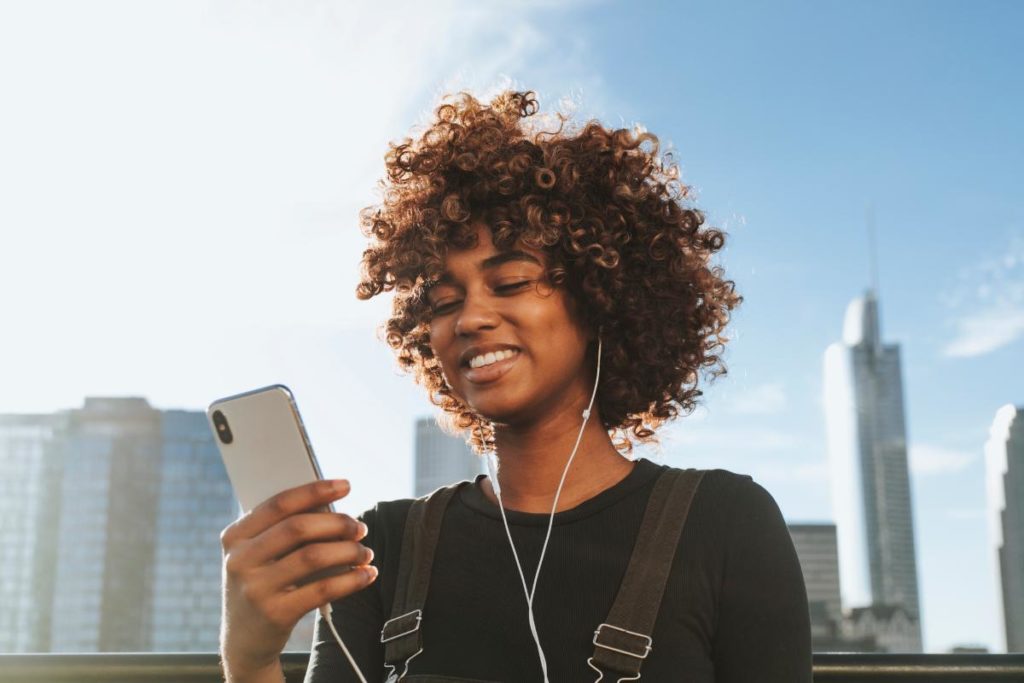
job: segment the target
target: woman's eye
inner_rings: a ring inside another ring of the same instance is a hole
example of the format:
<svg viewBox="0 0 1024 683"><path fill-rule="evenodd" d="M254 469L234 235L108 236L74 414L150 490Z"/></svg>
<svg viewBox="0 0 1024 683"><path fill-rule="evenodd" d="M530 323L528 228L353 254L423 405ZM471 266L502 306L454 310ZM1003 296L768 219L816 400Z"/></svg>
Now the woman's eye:
<svg viewBox="0 0 1024 683"><path fill-rule="evenodd" d="M462 303L462 300L449 300L430 305L430 313L435 316L444 315L453 311ZM508 294L522 290L533 282L533 280L528 279L520 281L507 283L495 286L492 290L499 294Z"/></svg>
<svg viewBox="0 0 1024 683"><path fill-rule="evenodd" d="M517 282L504 284L499 286L495 287L495 292L509 292L517 290L522 288L531 283L530 279Z"/></svg>
<svg viewBox="0 0 1024 683"><path fill-rule="evenodd" d="M459 304L459 301L450 301L436 304L431 307L431 313L434 315L442 315L451 311Z"/></svg>

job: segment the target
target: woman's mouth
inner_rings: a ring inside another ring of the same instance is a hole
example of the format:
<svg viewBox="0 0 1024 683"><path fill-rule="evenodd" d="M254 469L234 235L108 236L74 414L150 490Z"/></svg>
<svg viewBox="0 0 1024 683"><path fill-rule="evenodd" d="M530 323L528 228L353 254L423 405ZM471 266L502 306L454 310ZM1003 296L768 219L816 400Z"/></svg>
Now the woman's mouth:
<svg viewBox="0 0 1024 683"><path fill-rule="evenodd" d="M463 367L462 371L467 380L474 384L483 384L493 382L507 373L518 360L520 353L519 349L509 349L493 354L484 354L470 360L470 365Z"/></svg>

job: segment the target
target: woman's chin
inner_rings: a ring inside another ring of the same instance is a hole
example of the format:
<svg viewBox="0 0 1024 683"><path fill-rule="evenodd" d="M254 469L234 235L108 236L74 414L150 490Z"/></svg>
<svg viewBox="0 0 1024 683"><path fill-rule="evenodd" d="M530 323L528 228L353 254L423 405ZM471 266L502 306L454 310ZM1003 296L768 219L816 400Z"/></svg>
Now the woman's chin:
<svg viewBox="0 0 1024 683"><path fill-rule="evenodd" d="M496 425L507 425L511 423L517 422L516 417L519 412L514 407L501 405L495 405L485 401L483 404L469 405L473 410L484 419Z"/></svg>
<svg viewBox="0 0 1024 683"><path fill-rule="evenodd" d="M496 397L476 397L476 400L466 402L470 408L479 415L493 424L505 426L519 424L529 419L529 402L518 400L514 400L509 396Z"/></svg>

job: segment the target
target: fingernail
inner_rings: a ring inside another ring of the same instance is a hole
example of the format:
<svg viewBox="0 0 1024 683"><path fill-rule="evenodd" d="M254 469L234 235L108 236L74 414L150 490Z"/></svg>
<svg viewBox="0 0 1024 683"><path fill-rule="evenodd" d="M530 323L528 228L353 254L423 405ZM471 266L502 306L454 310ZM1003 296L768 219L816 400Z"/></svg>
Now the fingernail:
<svg viewBox="0 0 1024 683"><path fill-rule="evenodd" d="M374 551L370 548L366 548L366 562L364 563L369 564L374 558Z"/></svg>
<svg viewBox="0 0 1024 683"><path fill-rule="evenodd" d="M370 565L363 570L366 575L368 582L374 580L378 575L378 571L376 567L372 565Z"/></svg>
<svg viewBox="0 0 1024 683"><path fill-rule="evenodd" d="M334 491L340 493L349 490L350 485L348 481L344 479L333 480L333 487Z"/></svg>
<svg viewBox="0 0 1024 683"><path fill-rule="evenodd" d="M359 523L360 539L364 538L368 533L368 527L365 523L360 521Z"/></svg>

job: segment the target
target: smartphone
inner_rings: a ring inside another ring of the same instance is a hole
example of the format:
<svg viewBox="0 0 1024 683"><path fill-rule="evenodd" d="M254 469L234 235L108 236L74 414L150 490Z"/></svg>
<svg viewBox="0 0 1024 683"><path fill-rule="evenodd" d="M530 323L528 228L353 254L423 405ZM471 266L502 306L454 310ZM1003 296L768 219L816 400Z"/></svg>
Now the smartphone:
<svg viewBox="0 0 1024 683"><path fill-rule="evenodd" d="M247 512L281 491L320 479L322 475L311 446L292 392L284 385L276 384L216 400L209 406L207 414L232 486L243 512Z"/></svg>
<svg viewBox="0 0 1024 683"><path fill-rule="evenodd" d="M244 514L281 491L323 478L292 392L284 385L276 384L216 400L208 407L207 416L234 492ZM350 567L336 567L312 574L298 585L347 571ZM320 506L316 511L333 512L333 506Z"/></svg>

